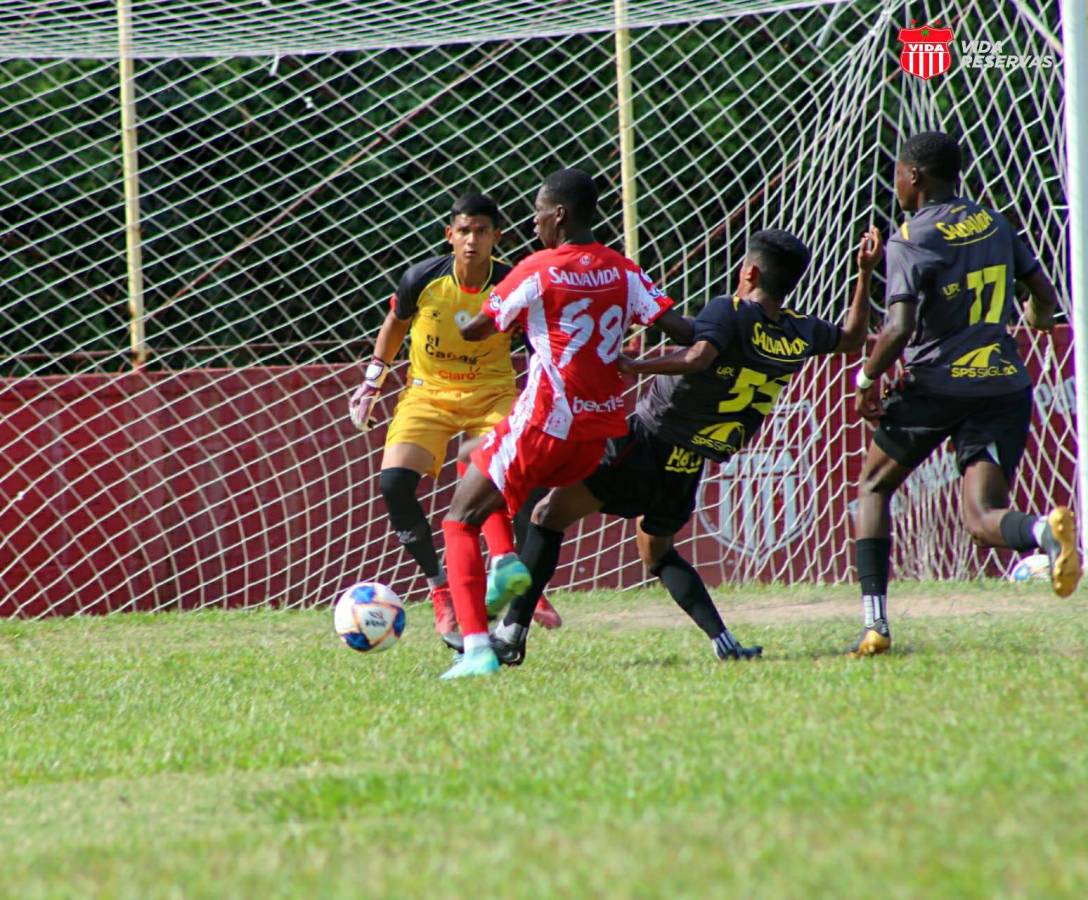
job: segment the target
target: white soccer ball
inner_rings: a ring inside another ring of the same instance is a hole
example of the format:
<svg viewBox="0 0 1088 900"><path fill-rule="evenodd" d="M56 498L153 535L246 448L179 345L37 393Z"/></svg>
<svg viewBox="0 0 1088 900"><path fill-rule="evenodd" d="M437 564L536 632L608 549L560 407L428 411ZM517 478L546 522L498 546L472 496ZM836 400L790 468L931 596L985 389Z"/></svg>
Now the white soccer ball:
<svg viewBox="0 0 1088 900"><path fill-rule="evenodd" d="M340 595L334 607L334 629L348 647L360 652L378 651L390 648L398 641L406 626L406 616L402 601L397 594L385 585L375 582L363 582L353 586Z"/></svg>
<svg viewBox="0 0 1088 900"><path fill-rule="evenodd" d="M1007 580L1014 582L1024 582L1037 579L1044 580L1049 580L1049 557L1044 553L1037 553L1022 558L1015 562L1007 574Z"/></svg>

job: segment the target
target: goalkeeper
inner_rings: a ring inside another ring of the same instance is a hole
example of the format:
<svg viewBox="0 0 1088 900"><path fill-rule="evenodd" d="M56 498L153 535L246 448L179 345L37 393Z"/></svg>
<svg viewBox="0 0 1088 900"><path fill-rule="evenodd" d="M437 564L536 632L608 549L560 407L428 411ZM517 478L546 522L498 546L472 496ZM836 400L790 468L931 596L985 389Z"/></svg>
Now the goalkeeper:
<svg viewBox="0 0 1088 900"><path fill-rule="evenodd" d="M784 304L809 265L810 251L792 234L774 228L752 235L735 297L713 297L694 320L693 346L649 360L621 359L621 368L630 373L658 374L628 420L627 435L609 442L602 464L583 482L553 490L536 506L520 557L531 575L531 590L514 600L490 641L501 662L514 666L524 660L526 636L535 600L556 569L564 529L585 516L598 511L637 520L636 539L642 561L708 638L718 659L745 659L761 655L761 647L743 647L726 627L695 568L674 549L674 537L691 518L706 460L724 462L754 438L790 378L814 355L854 352L862 347L868 324L871 274L882 254L879 232L874 228L863 236L857 259L860 272L845 327L797 312Z"/></svg>
<svg viewBox="0 0 1088 900"><path fill-rule="evenodd" d="M410 267L401 278L392 299L392 306L375 341L374 355L365 370L365 380L349 400L352 423L365 434L376 423L372 415L391 365L406 336L410 335L408 386L400 398L386 436L379 483L396 536L427 577L438 635L453 638L457 627L450 591L433 542L432 529L417 498L417 489L422 476L438 477L450 439L461 432L472 438L485 434L509 414L517 394L509 335L499 334L477 343L463 340L458 327L476 316L490 291L511 269L491 255L500 237L498 205L488 196L471 192L456 200L444 233L453 253L428 258ZM513 529L504 509L492 514L482 527L492 565L514 550ZM542 597L534 615L540 625L553 629L562 623L556 610Z"/></svg>

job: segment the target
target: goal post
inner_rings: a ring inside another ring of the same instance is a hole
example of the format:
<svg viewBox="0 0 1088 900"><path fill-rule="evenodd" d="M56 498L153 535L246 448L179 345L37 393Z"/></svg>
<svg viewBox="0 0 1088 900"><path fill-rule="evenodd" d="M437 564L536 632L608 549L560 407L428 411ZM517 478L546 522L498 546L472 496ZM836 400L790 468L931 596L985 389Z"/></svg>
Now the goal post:
<svg viewBox="0 0 1088 900"><path fill-rule="evenodd" d="M121 0L92 4L10 4L0 11L0 95L7 145L0 157L0 512L0 614L33 615L96 611L326 603L349 581L373 576L412 596L425 584L390 534L376 481L384 434L406 366L398 364L379 409L383 427L363 437L347 422L347 399L401 272L417 259L443 251L442 226L456 194L474 188L495 195L507 222L501 252L514 261L532 250L531 199L544 175L563 164L591 169L601 189L599 238L632 253L689 315L732 287L749 235L771 225L796 232L815 258L793 298L798 308L840 321L850 299L856 238L871 221L888 230L900 220L890 182L897 146L910 132L937 127L958 133L965 149L964 192L1007 213L1057 284L1065 323L1050 337L1015 328L1037 386L1031 440L1013 496L1022 507L1078 500L1078 407L1085 404L1084 309L1084 8L1078 4L865 0L588 0L578 3L482 0L467 7L378 0L171 3ZM854 489L868 435L849 408L851 389L844 361L823 359L795 378L755 443L724 466L710 466L696 515L678 542L709 582L849 580ZM910 577L965 578L1004 570L1009 557L973 547L959 524L955 464L941 451L915 474L897 499L896 573ZM592 517L568 540L556 583L581 588L643 582L629 523ZM949 69L922 79L904 69L900 29L939 21L952 32ZM424 481L422 503L437 526L456 477L450 461L436 482Z"/></svg>

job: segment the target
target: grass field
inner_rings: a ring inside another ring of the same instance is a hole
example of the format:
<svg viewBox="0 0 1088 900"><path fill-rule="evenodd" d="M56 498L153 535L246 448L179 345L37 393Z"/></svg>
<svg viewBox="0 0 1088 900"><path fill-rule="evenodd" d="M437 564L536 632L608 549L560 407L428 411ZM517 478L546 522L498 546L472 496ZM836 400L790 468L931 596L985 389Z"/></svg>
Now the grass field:
<svg viewBox="0 0 1088 900"><path fill-rule="evenodd" d="M213 613L0 623L0 894L7 896L610 896L1087 896L1088 881L1088 596L1057 602L1044 587L897 585L891 602L896 653L858 662L837 653L856 633L855 589L766 589L718 595L738 637L767 646L763 661L722 666L710 657L707 643L657 591L556 596L569 624L560 633L535 635L527 665L483 681L439 683L449 658L429 631L428 610L414 606L402 645L370 658L349 652L332 638L330 612Z"/></svg>

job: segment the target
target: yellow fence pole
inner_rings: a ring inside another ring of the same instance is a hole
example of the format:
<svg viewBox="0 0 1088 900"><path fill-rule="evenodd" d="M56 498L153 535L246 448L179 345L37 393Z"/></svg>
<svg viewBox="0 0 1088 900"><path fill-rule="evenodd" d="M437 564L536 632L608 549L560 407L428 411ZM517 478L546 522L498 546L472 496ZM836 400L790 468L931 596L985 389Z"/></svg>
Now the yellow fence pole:
<svg viewBox="0 0 1088 900"><path fill-rule="evenodd" d="M626 24L626 0L614 0L616 60L621 161L621 193L622 197L625 255L637 263L639 259L637 202L637 190L635 180L634 132L631 78L630 34Z"/></svg>
<svg viewBox="0 0 1088 900"><path fill-rule="evenodd" d="M134 64L132 53L132 20L130 0L117 0L122 159L125 208L126 255L130 324L130 345L133 368L139 368L145 364L148 354L145 336L145 315L143 291L142 256L139 192L139 169L135 96Z"/></svg>

